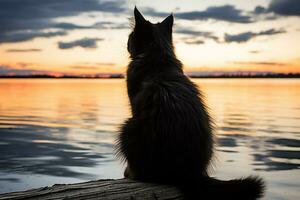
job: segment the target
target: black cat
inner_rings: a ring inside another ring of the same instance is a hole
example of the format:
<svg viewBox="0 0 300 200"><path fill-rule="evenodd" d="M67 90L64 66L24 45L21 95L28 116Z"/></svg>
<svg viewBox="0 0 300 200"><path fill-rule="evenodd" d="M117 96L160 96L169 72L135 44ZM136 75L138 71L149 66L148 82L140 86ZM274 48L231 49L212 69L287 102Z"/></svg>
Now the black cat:
<svg viewBox="0 0 300 200"><path fill-rule="evenodd" d="M181 62L176 57L173 49L172 38L173 15L168 16L162 23L153 24L145 19L135 7L134 13L135 19L135 26L128 39L128 50L132 60L127 69L127 88L131 106L132 116L123 124L118 140L118 152L127 162L127 167L124 173L125 177L142 181L176 185L183 191L187 198L194 199L255 199L262 196L264 187L263 181L258 176L226 181L219 180L209 177L207 170L213 155L213 128L211 120L202 99L201 93L194 84L184 75Z"/></svg>

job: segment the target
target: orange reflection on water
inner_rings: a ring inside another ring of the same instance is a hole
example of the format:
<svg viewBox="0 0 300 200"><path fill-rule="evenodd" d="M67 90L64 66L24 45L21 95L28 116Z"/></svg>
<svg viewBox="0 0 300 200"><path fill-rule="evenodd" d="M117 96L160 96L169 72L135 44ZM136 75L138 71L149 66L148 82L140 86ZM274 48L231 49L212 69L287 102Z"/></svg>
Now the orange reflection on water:
<svg viewBox="0 0 300 200"><path fill-rule="evenodd" d="M30 79L0 79L0 131L1 135L0 148L4 149L0 154L0 175L8 180L0 180L0 191L10 191L10 188L17 188L18 183L24 183L29 188L61 182L76 182L87 180L103 178L121 178L123 171L122 165L116 162L113 151L117 130L120 124L130 115L125 84L125 80L121 79ZM268 189L266 199L284 199L281 194L288 194L288 199L300 199L300 194L292 192L295 188L299 188L300 162L299 152L300 142L300 79L193 79L205 95L207 104L216 124L217 145L216 152L218 159L215 175L224 178L229 178L243 176L259 172L267 181ZM16 178L19 182L9 182ZM70 177L75 179L70 181Z"/></svg>
<svg viewBox="0 0 300 200"><path fill-rule="evenodd" d="M218 133L225 134L240 134L253 135L257 134L261 135L268 136L267 130L277 132L275 129L281 129L278 131L287 131L286 135L291 131L298 131L300 127L299 123L300 115L300 79L216 79L193 79L200 87L205 94L207 102L210 108L212 114L217 124L220 129Z"/></svg>
<svg viewBox="0 0 300 200"><path fill-rule="evenodd" d="M0 82L0 92L1 96L0 100L1 124L29 124L49 126L76 127L82 127L97 126L97 124L102 124L102 128L109 128L111 123L120 122L121 119L128 114L128 110L126 94L124 87L123 81L117 80L93 80L75 79L71 80L53 79L2 79Z"/></svg>
<svg viewBox="0 0 300 200"><path fill-rule="evenodd" d="M107 79L103 80L89 79L0 79L0 103L1 121L0 126L39 125L52 127L81 128L88 128L98 130L116 131L117 125L121 123L125 118L129 116L129 110L125 84L125 80L117 80ZM299 103L300 95L300 81L296 79L200 79L194 79L205 95L208 106L218 126L221 127L218 133L223 134L266 134L261 130L270 129L274 129L279 126L283 129L288 131L292 131L294 127L298 127L300 112L300 107Z"/></svg>

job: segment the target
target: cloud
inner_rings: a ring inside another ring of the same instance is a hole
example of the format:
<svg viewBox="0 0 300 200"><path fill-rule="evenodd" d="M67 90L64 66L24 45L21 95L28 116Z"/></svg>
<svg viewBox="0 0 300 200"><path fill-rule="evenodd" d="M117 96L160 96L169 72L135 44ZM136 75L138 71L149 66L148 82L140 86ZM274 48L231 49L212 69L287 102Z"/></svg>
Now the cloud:
<svg viewBox="0 0 300 200"><path fill-rule="evenodd" d="M260 15L263 14L267 15L273 13L271 14L275 14L275 16L270 16L266 19L277 19L278 16L300 16L300 1L298 0L272 0L268 6L266 7L260 6L256 6L254 10L254 14Z"/></svg>
<svg viewBox="0 0 300 200"><path fill-rule="evenodd" d="M254 13L257 14L262 14L267 12L267 9L261 6L256 6L254 10Z"/></svg>
<svg viewBox="0 0 300 200"><path fill-rule="evenodd" d="M204 44L205 42L203 40L195 38L183 38L182 40L185 44L194 45Z"/></svg>
<svg viewBox="0 0 300 200"><path fill-rule="evenodd" d="M57 0L45 1L23 0L1 0L0 14L1 20L1 25L6 25L5 27L9 26L11 29L16 28L14 25L16 22L25 21L36 20L34 24L28 25L29 26L37 26L37 22L42 21L40 25L45 23L45 21L60 17L75 16L85 12L97 11L106 12L117 13L121 12L126 9L121 6L124 1L115 1L93 0L79 0L65 1ZM6 21L10 19L12 21ZM8 25L11 24L11 26Z"/></svg>
<svg viewBox="0 0 300 200"><path fill-rule="evenodd" d="M124 5L123 0L118 1L96 0L79 0L65 1L57 0L45 1L23 0L0 0L0 25L1 29L0 36L0 42L19 42L24 41L38 37L48 37L48 34L45 34L46 30L50 28L64 29L59 31L87 28L91 28L92 27L76 25L69 23L56 23L54 19L61 17L77 16L83 13L99 11L97 12L118 13L122 12L126 9L121 5ZM28 38L29 39L21 40L16 36ZM12 38L8 40L2 38ZM13 33L14 37L10 37Z"/></svg>
<svg viewBox="0 0 300 200"><path fill-rule="evenodd" d="M72 24L74 23L57 23L52 25L51 28L56 28L66 30L84 29L128 29L129 27L129 25L122 23L121 24L109 22L103 21L102 22L98 22L92 25L87 26Z"/></svg>
<svg viewBox="0 0 300 200"><path fill-rule="evenodd" d="M56 23L58 24L53 24L52 27L55 28L67 30L83 29L91 29L96 27L94 25L90 26L84 26L78 25L71 23Z"/></svg>
<svg viewBox="0 0 300 200"><path fill-rule="evenodd" d="M191 28L180 27L176 27L175 31L173 32L180 34L192 36L193 37L189 37L192 38L196 39L198 37L211 39L217 42L219 41L219 38L212 33L213 32L204 31L200 31L194 30Z"/></svg>
<svg viewBox="0 0 300 200"><path fill-rule="evenodd" d="M71 66L70 68L74 69L78 69L91 70L96 70L100 68L97 66Z"/></svg>
<svg viewBox="0 0 300 200"><path fill-rule="evenodd" d="M242 65L257 65L272 66L286 66L289 64L285 63L276 62L262 61L255 62L253 61L245 61L247 62L239 61L235 61L237 62L232 62L233 64Z"/></svg>
<svg viewBox="0 0 300 200"><path fill-rule="evenodd" d="M75 65L69 67L69 68L76 69L81 69L96 70L96 69L98 70L104 67L104 66L108 66L108 67L117 65L115 63L107 62L98 62L94 63L86 62L80 62Z"/></svg>
<svg viewBox="0 0 300 200"><path fill-rule="evenodd" d="M233 42L241 43L246 42L250 40L255 37L267 35L272 35L279 34L287 32L286 31L282 29L278 30L274 29L268 29L270 30L262 31L257 33L253 32L245 32L237 34L229 34L225 33L224 40L224 42L228 43Z"/></svg>
<svg viewBox="0 0 300 200"><path fill-rule="evenodd" d="M270 12L273 12L280 15L291 16L300 16L300 1L298 0L272 0L268 8L269 13Z"/></svg>
<svg viewBox="0 0 300 200"><path fill-rule="evenodd" d="M131 25L122 23L120 24L113 24L109 26L107 26L107 28L112 29L128 29L131 27L129 26Z"/></svg>
<svg viewBox="0 0 300 200"><path fill-rule="evenodd" d="M176 17L183 19L196 20L201 20L212 19L230 22L241 23L252 23L253 21L251 17L251 16L243 14L242 10L235 8L235 6L229 5L226 5L222 6L217 6L209 7L205 10L204 11L200 11L184 12L176 14Z"/></svg>
<svg viewBox="0 0 300 200"><path fill-rule="evenodd" d="M255 21L262 21L271 20L275 20L279 18L279 16L275 14L274 13L269 11L268 9L264 7L259 5L258 7L257 5L251 13L253 14L253 18L255 18Z"/></svg>
<svg viewBox="0 0 300 200"><path fill-rule="evenodd" d="M24 31L26 32L22 32L0 33L0 44L3 43L7 43L20 42L27 41L31 40L35 38L48 38L58 36L62 36L67 34L67 32L63 31L50 31L46 32L40 31Z"/></svg>
<svg viewBox="0 0 300 200"><path fill-rule="evenodd" d="M60 42L58 43L58 47L61 49L68 49L76 47L89 48L96 48L97 46L97 41L99 41L104 40L101 38L85 38L81 39L69 42Z"/></svg>
<svg viewBox="0 0 300 200"><path fill-rule="evenodd" d="M254 22L254 20L251 15L247 15L241 10L232 5L225 5L221 6L215 6L209 7L206 9L202 11L197 11L183 12L175 13L175 17L180 19L195 20L204 20L211 19L230 22L237 23L250 23ZM166 16L170 13L160 12L159 12L152 8L146 8L146 9L144 13L149 15L162 17Z"/></svg>
<svg viewBox="0 0 300 200"><path fill-rule="evenodd" d="M31 52L39 52L43 50L41 49L33 48L31 49L7 49L6 52L12 53L16 53Z"/></svg>
<svg viewBox="0 0 300 200"><path fill-rule="evenodd" d="M0 75L22 75L26 76L29 75L46 74L51 72L44 70L39 70L25 69L21 69L5 65L0 65Z"/></svg>
<svg viewBox="0 0 300 200"><path fill-rule="evenodd" d="M257 54L261 52L262 51L256 50L252 50L248 52L252 54Z"/></svg>

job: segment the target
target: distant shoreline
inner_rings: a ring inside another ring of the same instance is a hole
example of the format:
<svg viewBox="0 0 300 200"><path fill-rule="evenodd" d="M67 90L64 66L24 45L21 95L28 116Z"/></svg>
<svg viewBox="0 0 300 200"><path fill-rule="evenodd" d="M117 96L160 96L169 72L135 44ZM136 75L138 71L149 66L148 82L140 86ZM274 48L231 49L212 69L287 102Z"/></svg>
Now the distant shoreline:
<svg viewBox="0 0 300 200"><path fill-rule="evenodd" d="M89 76L58 76L42 75L38 75L22 76L24 75L16 76L6 76L0 75L0 79L16 79L20 78L33 79L121 79L126 78L122 75L118 74L119 75L101 76L95 76L97 77ZM193 78L220 78L224 79L229 78L275 78L300 78L300 74L296 73L298 74L267 74L247 75L230 75L232 74L226 75L202 75L188 75L188 77Z"/></svg>

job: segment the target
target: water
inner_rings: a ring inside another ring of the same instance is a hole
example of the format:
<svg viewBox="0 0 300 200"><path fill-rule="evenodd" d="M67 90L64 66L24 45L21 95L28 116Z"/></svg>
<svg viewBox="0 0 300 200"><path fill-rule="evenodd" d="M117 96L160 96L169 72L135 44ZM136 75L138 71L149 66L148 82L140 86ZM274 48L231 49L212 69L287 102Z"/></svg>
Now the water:
<svg viewBox="0 0 300 200"><path fill-rule="evenodd" d="M61 79L0 79L0 193L15 191L50 185L57 183L72 183L90 180L110 178L121 178L125 166L114 157L114 141L117 135L118 127L129 114L129 110L125 84L125 80ZM216 132L218 144L213 168L211 174L224 179L245 176L251 174L262 176L267 182L267 195L264 199L300 199L299 189L300 185L300 80L294 79L194 79L205 94L207 103L214 118L217 126Z"/></svg>

